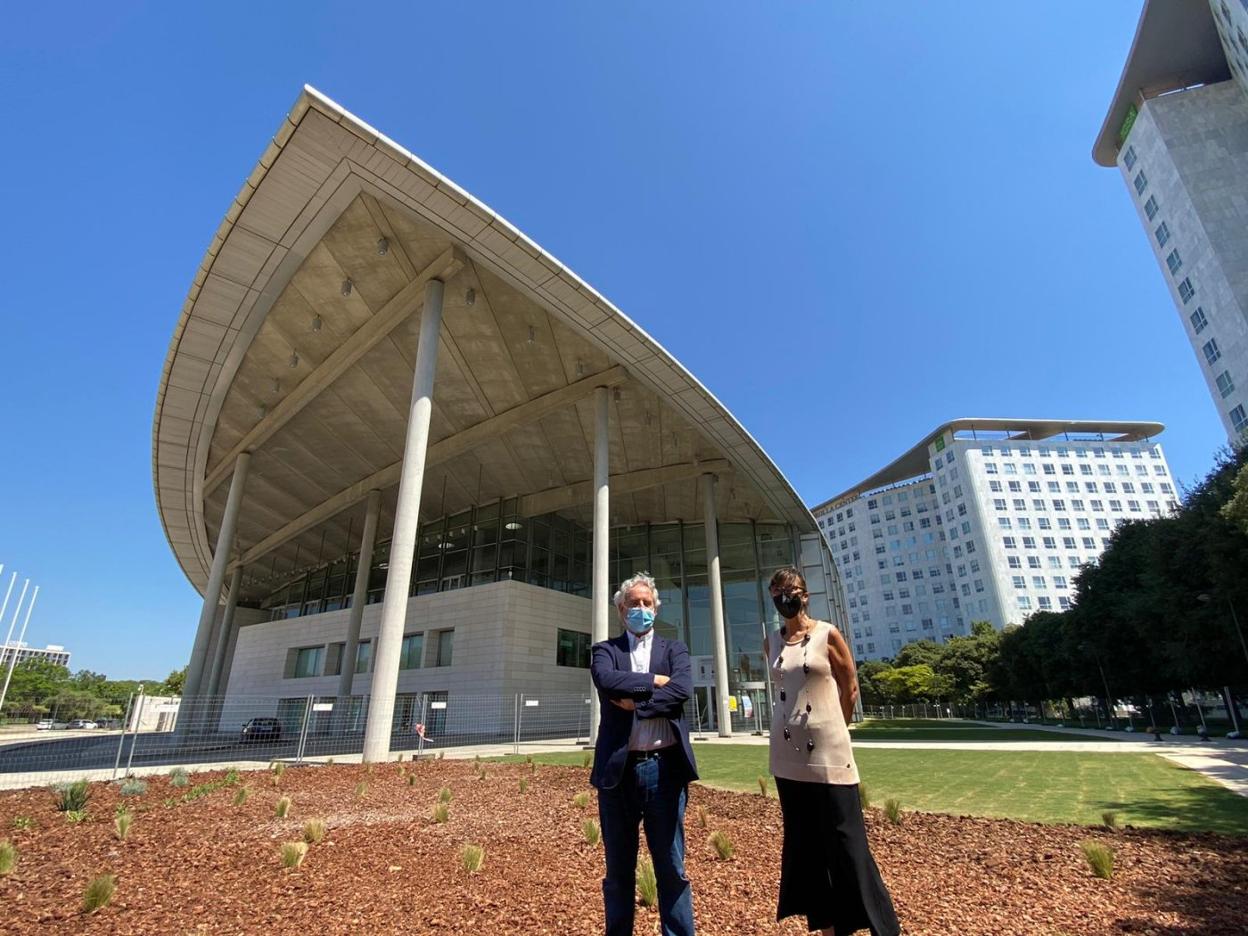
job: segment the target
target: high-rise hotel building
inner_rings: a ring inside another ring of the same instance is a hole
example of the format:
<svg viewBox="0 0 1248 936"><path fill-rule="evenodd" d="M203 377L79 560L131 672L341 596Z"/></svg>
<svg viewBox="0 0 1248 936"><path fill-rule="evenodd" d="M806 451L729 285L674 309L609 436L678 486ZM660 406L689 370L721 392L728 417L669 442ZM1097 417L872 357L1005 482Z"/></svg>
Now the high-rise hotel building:
<svg viewBox="0 0 1248 936"><path fill-rule="evenodd" d="M1092 152L1097 164L1119 168L1230 440L1236 446L1248 439L1248 0L1147 0L1119 83Z"/></svg>
<svg viewBox="0 0 1248 936"><path fill-rule="evenodd" d="M905 644L918 639L946 640L969 632L971 621L988 620L997 628L1023 623L1032 612L1069 608L1077 571L1100 556L1116 526L1129 520L1159 517L1177 507L1176 490L1157 437L1165 428L1159 423L1006 419L958 419L941 426L888 466L812 510L838 565L853 651L858 659L891 658Z"/></svg>

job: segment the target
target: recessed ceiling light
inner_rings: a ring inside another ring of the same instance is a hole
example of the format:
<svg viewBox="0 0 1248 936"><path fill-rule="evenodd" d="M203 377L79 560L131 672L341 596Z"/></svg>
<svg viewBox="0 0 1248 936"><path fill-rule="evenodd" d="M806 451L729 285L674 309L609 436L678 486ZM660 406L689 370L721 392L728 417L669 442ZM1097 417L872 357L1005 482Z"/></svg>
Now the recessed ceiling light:
<svg viewBox="0 0 1248 936"><path fill-rule="evenodd" d="M323 323L321 318L318 313L313 319L311 325L311 331L318 333L321 331Z"/></svg>
<svg viewBox="0 0 1248 936"><path fill-rule="evenodd" d="M613 396L615 401L620 401L621 397L621 392L619 387L615 387L613 390Z"/></svg>
<svg viewBox="0 0 1248 936"><path fill-rule="evenodd" d="M376 247L378 255L381 256L386 256L388 253L390 244L388 239L384 236L377 241Z"/></svg>
<svg viewBox="0 0 1248 936"><path fill-rule="evenodd" d="M344 297L350 296L353 289L353 282L349 277L342 282L341 289L341 295Z"/></svg>
<svg viewBox="0 0 1248 936"><path fill-rule="evenodd" d="M513 531L518 530L523 528L522 524L516 521L510 521L504 524L504 529L509 531Z"/></svg>
<svg viewBox="0 0 1248 936"><path fill-rule="evenodd" d="M279 378L273 378L272 385L272 392L275 394L280 393L281 387Z"/></svg>
<svg viewBox="0 0 1248 936"><path fill-rule="evenodd" d="M576 366L576 374L578 378L584 376L585 369L582 361L578 360Z"/></svg>
<svg viewBox="0 0 1248 936"><path fill-rule="evenodd" d="M289 365L292 369L298 367L299 363L299 357L296 351L292 351L291 355L289 359Z"/></svg>
<svg viewBox="0 0 1248 936"><path fill-rule="evenodd" d="M474 288L468 288L465 293L465 303L467 306L471 306L475 305L476 294Z"/></svg>
<svg viewBox="0 0 1248 936"><path fill-rule="evenodd" d="M535 343L535 328L532 326L528 326L528 335L527 342L531 345Z"/></svg>

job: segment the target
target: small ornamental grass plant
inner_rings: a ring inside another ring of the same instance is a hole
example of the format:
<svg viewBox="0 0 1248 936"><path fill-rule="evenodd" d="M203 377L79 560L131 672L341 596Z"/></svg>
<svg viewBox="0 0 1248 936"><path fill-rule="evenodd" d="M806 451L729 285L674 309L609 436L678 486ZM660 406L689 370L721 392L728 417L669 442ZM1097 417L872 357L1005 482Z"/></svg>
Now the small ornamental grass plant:
<svg viewBox="0 0 1248 936"><path fill-rule="evenodd" d="M588 751L583 754L582 767L587 768L591 767L593 760L593 753Z"/></svg>
<svg viewBox="0 0 1248 936"><path fill-rule="evenodd" d="M582 831L586 842L591 846L596 846L600 839L600 828L597 822L591 819L586 819L582 825Z"/></svg>
<svg viewBox="0 0 1248 936"><path fill-rule="evenodd" d="M732 859L735 852L735 848L728 836L720 830L716 830L709 836L708 841L716 853L717 857L721 860L727 861Z"/></svg>
<svg viewBox="0 0 1248 936"><path fill-rule="evenodd" d="M1089 840L1081 843L1080 848L1089 866L1096 877L1108 880L1113 876L1115 854L1112 848L1100 842Z"/></svg>
<svg viewBox="0 0 1248 936"><path fill-rule="evenodd" d="M144 794L147 789L147 785L145 781L135 777L131 777L124 780L121 784L119 790L120 795L125 796L135 796Z"/></svg>
<svg viewBox="0 0 1248 936"><path fill-rule="evenodd" d="M448 804L452 801L453 797L452 791L444 785L439 792L438 797L438 801L444 804Z"/></svg>
<svg viewBox="0 0 1248 936"><path fill-rule="evenodd" d="M34 827L34 820L27 816L21 815L14 817L12 825L15 830L23 831Z"/></svg>
<svg viewBox="0 0 1248 936"><path fill-rule="evenodd" d="M356 799L363 799L367 792L368 787L366 781L361 781L354 787L354 795Z"/></svg>
<svg viewBox="0 0 1248 936"><path fill-rule="evenodd" d="M407 775L406 780L408 786L415 786L417 781L417 777L414 772Z"/></svg>
<svg viewBox="0 0 1248 936"><path fill-rule="evenodd" d="M76 824L84 822L89 819L89 811L85 810L71 810L64 813L66 821L72 824Z"/></svg>
<svg viewBox="0 0 1248 936"><path fill-rule="evenodd" d="M462 847L460 858L462 865L467 872L471 874L479 871L482 866L484 857L484 850L483 846L471 844L467 844Z"/></svg>
<svg viewBox="0 0 1248 936"><path fill-rule="evenodd" d="M126 841L133 821L133 814L123 808L117 811L114 820L114 830L116 837L119 841Z"/></svg>
<svg viewBox="0 0 1248 936"><path fill-rule="evenodd" d="M277 802L275 806L275 814L276 818L283 819L287 817L290 808L292 804L292 799L288 796L282 796Z"/></svg>
<svg viewBox="0 0 1248 936"><path fill-rule="evenodd" d="M189 776L186 770L181 767L175 767L169 774L170 785L177 788L186 787L189 783Z"/></svg>
<svg viewBox="0 0 1248 936"><path fill-rule="evenodd" d="M697 819L700 826L704 830L709 828L709 814L705 806L701 805L698 805L697 810Z"/></svg>
<svg viewBox="0 0 1248 936"><path fill-rule="evenodd" d="M90 791L87 781L82 780L71 783L62 783L53 787L53 796L56 809L62 812L84 812L90 797Z"/></svg>
<svg viewBox="0 0 1248 936"><path fill-rule="evenodd" d="M270 769L272 777L272 782L274 786L278 786L286 769L286 763L279 761L275 761L270 764Z"/></svg>
<svg viewBox="0 0 1248 936"><path fill-rule="evenodd" d="M768 779L764 776L761 775L757 777L757 782L760 790L760 794L764 797L769 796L769 786Z"/></svg>
<svg viewBox="0 0 1248 936"><path fill-rule="evenodd" d="M884 813L887 820L894 825L901 825L903 815L900 800L895 798L890 798L885 800L884 807Z"/></svg>
<svg viewBox="0 0 1248 936"><path fill-rule="evenodd" d="M1118 814L1114 811L1111 810L1103 812L1101 817L1103 825L1106 829L1113 830L1118 828Z"/></svg>
<svg viewBox="0 0 1248 936"><path fill-rule="evenodd" d="M308 844L302 841L282 843L280 850L280 860L283 868L299 868L308 852Z"/></svg>
<svg viewBox="0 0 1248 936"><path fill-rule="evenodd" d="M82 913L87 914L92 914L110 902L116 887L116 880L114 875L108 874L101 874L92 879L85 890L82 905Z"/></svg>
<svg viewBox="0 0 1248 936"><path fill-rule="evenodd" d="M871 801L867 785L860 783L858 787L860 802L863 809L869 808L871 804Z"/></svg>
<svg viewBox="0 0 1248 936"><path fill-rule="evenodd" d="M14 844L9 840L5 839L0 841L0 876L6 875L12 872L16 864L17 858L17 850Z"/></svg>
<svg viewBox="0 0 1248 936"><path fill-rule="evenodd" d="M652 861L649 857L642 857L638 863L636 877L636 887L641 904L645 907L653 907L657 905L657 880Z"/></svg>
<svg viewBox="0 0 1248 936"><path fill-rule="evenodd" d="M249 789L245 786L241 786L236 792L233 799L233 805L237 806L241 806L247 801L249 794Z"/></svg>
<svg viewBox="0 0 1248 936"><path fill-rule="evenodd" d="M576 807L582 809L587 807L590 801L590 794L587 792L581 792L576 794L572 798L572 804Z"/></svg>
<svg viewBox="0 0 1248 936"><path fill-rule="evenodd" d="M518 786L520 794L526 794L529 784L529 780L526 778L520 778L519 781Z"/></svg>
<svg viewBox="0 0 1248 936"><path fill-rule="evenodd" d="M305 821L302 831L304 841L310 844L318 843L322 841L325 835L326 829L324 820L319 818L313 818Z"/></svg>
<svg viewBox="0 0 1248 936"><path fill-rule="evenodd" d="M439 802L433 807L432 816L435 823L442 824L446 823L449 818L449 806L445 803Z"/></svg>

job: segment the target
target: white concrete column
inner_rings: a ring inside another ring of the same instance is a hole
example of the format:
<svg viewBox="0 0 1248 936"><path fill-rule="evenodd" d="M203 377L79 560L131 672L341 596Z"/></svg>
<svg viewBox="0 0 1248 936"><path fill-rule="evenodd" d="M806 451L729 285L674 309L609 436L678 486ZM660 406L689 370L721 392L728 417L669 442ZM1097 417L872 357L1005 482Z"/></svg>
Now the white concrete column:
<svg viewBox="0 0 1248 936"><path fill-rule="evenodd" d="M232 572L228 589L225 609L219 625L216 629L211 660L211 670L204 688L203 695L214 697L219 696L221 688L220 681L227 647L229 643L242 581L242 569L241 565Z"/></svg>
<svg viewBox="0 0 1248 936"><path fill-rule="evenodd" d="M374 490L369 493L363 530L360 543L358 566L355 581L346 642L343 654L337 697L339 709L345 705L345 700L351 696L353 679L363 612L367 601L367 594L381 502L381 491Z"/></svg>
<svg viewBox="0 0 1248 936"><path fill-rule="evenodd" d="M611 585L609 577L609 535L610 513L609 480L609 388L599 386L595 391L594 480L594 508L592 554L592 596L591 641L595 643L607 640L611 608ZM596 743L600 715L598 693L591 683L590 690L591 707L590 744Z"/></svg>
<svg viewBox="0 0 1248 936"><path fill-rule="evenodd" d="M380 627L377 640L363 750L363 762L385 761L389 753L400 654L409 597L411 572L418 527L432 407L432 398L442 315L444 285L439 279L427 282L421 320L408 425L407 429Z"/></svg>
<svg viewBox="0 0 1248 936"><path fill-rule="evenodd" d="M729 704L727 645L723 607L715 493L715 476L707 472L701 476L708 575L708 596L710 605L717 697L717 724L719 737L731 737L732 731Z"/></svg>
<svg viewBox="0 0 1248 936"><path fill-rule="evenodd" d="M204 601L188 667L183 696L187 699L200 695L206 687L204 683L205 672L209 669L208 653L226 571L233 545L240 506L248 474L251 453L243 451L236 460L211 566L209 578L204 593ZM191 718L179 718L179 732L190 728Z"/></svg>

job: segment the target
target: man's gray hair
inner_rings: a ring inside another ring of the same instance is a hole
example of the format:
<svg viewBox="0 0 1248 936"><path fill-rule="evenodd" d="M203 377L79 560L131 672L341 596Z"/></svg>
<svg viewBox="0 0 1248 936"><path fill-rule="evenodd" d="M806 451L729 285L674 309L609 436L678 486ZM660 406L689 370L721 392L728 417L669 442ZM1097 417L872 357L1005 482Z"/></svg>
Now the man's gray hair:
<svg viewBox="0 0 1248 936"><path fill-rule="evenodd" d="M617 609L623 607L625 597L631 589L638 585L645 585L651 590L656 614L661 604L660 598L655 579L647 572L642 571L633 575L621 583L613 598L613 602Z"/></svg>

